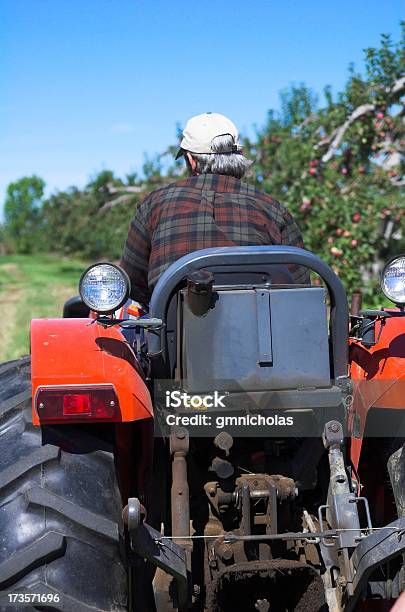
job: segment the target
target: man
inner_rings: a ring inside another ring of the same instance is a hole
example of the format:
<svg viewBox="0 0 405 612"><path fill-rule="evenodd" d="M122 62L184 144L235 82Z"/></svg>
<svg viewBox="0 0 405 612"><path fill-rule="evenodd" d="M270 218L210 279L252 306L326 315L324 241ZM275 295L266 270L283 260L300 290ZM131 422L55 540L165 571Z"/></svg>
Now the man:
<svg viewBox="0 0 405 612"><path fill-rule="evenodd" d="M250 164L242 152L237 129L229 119L218 113L206 113L191 118L187 123L176 159L183 155L191 176L152 192L141 202L130 225L120 265L127 271L132 283L131 297L145 306L149 303L150 295L160 276L170 264L190 252L205 248L239 245L285 245L303 247L300 231L291 215L280 203L241 180ZM309 273L301 268L290 266L295 282L309 283Z"/></svg>

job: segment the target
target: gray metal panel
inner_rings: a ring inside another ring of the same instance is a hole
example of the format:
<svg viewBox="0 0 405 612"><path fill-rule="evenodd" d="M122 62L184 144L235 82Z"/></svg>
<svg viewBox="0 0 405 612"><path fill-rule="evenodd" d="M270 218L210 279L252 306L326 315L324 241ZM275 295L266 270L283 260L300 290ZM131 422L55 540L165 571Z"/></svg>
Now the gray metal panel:
<svg viewBox="0 0 405 612"><path fill-rule="evenodd" d="M214 307L204 317L197 317L188 309L185 291L181 295L183 328L182 339L182 365L184 386L188 391L197 393L213 390L234 392L301 388L306 387L328 387L330 382L327 316L324 289L315 287L304 289L218 290Z"/></svg>

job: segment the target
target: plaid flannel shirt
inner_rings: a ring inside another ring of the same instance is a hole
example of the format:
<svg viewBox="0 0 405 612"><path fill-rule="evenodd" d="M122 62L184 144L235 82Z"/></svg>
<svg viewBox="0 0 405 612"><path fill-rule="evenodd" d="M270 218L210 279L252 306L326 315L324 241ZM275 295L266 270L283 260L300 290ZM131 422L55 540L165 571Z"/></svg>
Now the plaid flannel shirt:
<svg viewBox="0 0 405 612"><path fill-rule="evenodd" d="M251 186L233 177L222 175L205 174L180 180L150 193L139 205L131 222L120 265L128 272L132 285L131 297L146 306L149 302L150 295L160 276L172 263L188 253L208 247L266 245L282 245L304 247L300 231L288 210L273 198ZM309 275L307 270L296 266L289 266L296 283L309 283Z"/></svg>

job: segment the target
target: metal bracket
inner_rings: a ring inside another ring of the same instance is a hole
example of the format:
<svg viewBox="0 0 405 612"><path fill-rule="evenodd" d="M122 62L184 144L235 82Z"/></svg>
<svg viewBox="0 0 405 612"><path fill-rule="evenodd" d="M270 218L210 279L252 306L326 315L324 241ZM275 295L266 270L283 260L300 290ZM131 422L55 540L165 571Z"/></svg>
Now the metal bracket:
<svg viewBox="0 0 405 612"><path fill-rule="evenodd" d="M372 524L371 517L368 500L366 497L362 496L360 497L356 497L352 499L348 499L349 503L358 503L362 502L364 504L365 514L366 512L367 525L370 532L372 532L373 528Z"/></svg>
<svg viewBox="0 0 405 612"><path fill-rule="evenodd" d="M177 584L178 612L185 612L189 609L188 602L188 578L186 554L185 550L173 541L169 539L162 540L161 533L157 531L147 524L142 522L139 499L134 498L128 499L128 527L130 535L130 541L131 549L136 553L175 578Z"/></svg>
<svg viewBox="0 0 405 612"><path fill-rule="evenodd" d="M344 435L343 428L340 422L335 420L326 422L323 435L323 443L326 449L328 449L333 446L343 446L344 442Z"/></svg>
<svg viewBox="0 0 405 612"><path fill-rule="evenodd" d="M318 511L318 519L320 527L320 532L324 532L323 521L322 511L326 510L330 507L326 504L327 505L323 505L319 506ZM328 547L335 547L335 543L333 542L328 544L323 536L321 539L323 546Z"/></svg>
<svg viewBox="0 0 405 612"><path fill-rule="evenodd" d="M271 366L273 361L272 350L271 322L270 305L270 292L267 290L255 290L256 300L257 329L258 335L258 345L259 353L258 362L260 366Z"/></svg>

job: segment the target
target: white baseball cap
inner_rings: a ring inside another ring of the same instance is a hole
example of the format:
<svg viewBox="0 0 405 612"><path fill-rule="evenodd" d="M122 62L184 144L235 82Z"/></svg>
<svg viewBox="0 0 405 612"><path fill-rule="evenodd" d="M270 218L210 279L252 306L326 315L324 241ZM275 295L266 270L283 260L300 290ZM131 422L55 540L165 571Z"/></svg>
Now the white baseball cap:
<svg viewBox="0 0 405 612"><path fill-rule="evenodd" d="M231 135L233 139L233 145L228 152L235 152L240 151L242 147L238 142L239 135L236 127L233 122L223 115L218 113L203 113L189 119L183 132L183 137L180 144L180 149L177 154L175 160L183 155L185 150L194 153L211 154L215 152L212 148L212 142L215 137L225 135Z"/></svg>

